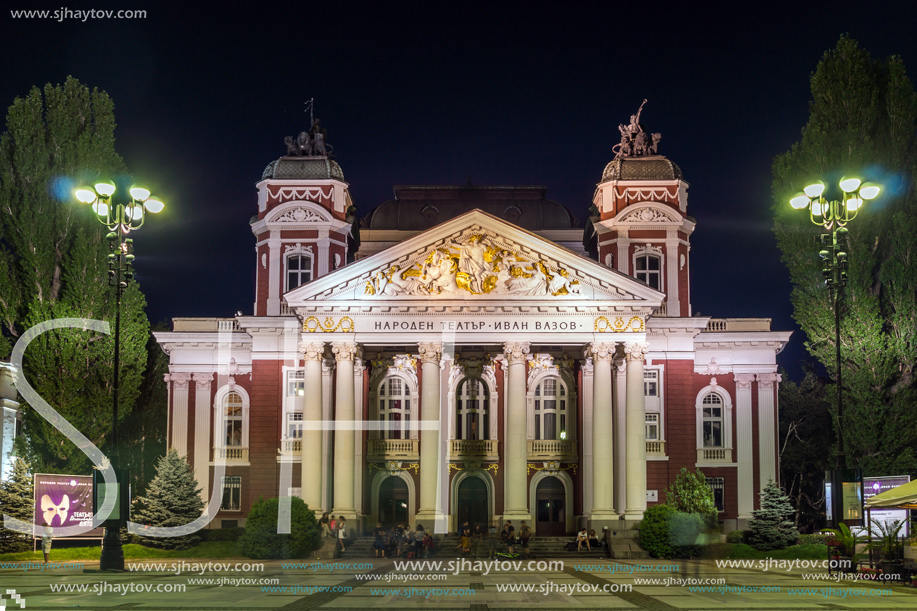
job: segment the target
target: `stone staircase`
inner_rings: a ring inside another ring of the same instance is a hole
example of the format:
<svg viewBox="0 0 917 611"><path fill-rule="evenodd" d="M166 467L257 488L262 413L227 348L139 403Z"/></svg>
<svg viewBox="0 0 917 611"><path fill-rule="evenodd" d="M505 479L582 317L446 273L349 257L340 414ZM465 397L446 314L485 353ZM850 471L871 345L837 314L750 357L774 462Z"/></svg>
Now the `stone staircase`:
<svg viewBox="0 0 917 611"><path fill-rule="evenodd" d="M605 547L588 551L584 548L579 551L567 551L566 544L576 539L572 534L568 536L536 537L530 541L529 556L533 558L552 558L565 559L590 558L594 559L609 558ZM633 528L613 532L611 543L612 558L625 560L649 558L648 553L640 548L638 542L638 531ZM343 554L334 547L334 541L328 539L317 554L322 559L329 558L371 558L375 556L372 536L363 536L351 541ZM450 558L458 556L456 548L460 541L454 534L446 537L437 536L437 549L434 558ZM524 549L518 544L514 551L524 556ZM486 541L481 547L482 557L487 555ZM496 550L505 552L505 547L499 542Z"/></svg>

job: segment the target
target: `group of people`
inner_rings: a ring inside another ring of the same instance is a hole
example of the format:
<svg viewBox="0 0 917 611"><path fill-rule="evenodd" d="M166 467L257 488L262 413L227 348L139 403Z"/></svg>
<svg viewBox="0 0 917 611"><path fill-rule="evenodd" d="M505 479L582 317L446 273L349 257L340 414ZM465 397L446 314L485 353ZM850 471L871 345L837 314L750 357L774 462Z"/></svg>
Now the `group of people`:
<svg viewBox="0 0 917 611"><path fill-rule="evenodd" d="M418 524L415 530L411 530L407 524L398 524L387 529L383 527L381 522L377 522L375 528L372 533L374 538L373 546L376 558L395 558L404 557L408 559L423 558L429 557L435 549L435 542L431 534L425 531L422 525Z"/></svg>
<svg viewBox="0 0 917 611"><path fill-rule="evenodd" d="M594 529L588 530L584 527L577 533L577 551L580 551L584 544L588 552L595 548L600 548L600 543Z"/></svg>
<svg viewBox="0 0 917 611"><path fill-rule="evenodd" d="M517 537L512 521L504 522L503 530L498 534L495 526L491 526L486 530L478 523L472 528L467 521L463 522L458 531L459 542L455 549L461 551L462 555L472 554L475 559L482 555L482 546L488 553L488 557L492 558L498 553L497 548L498 541L502 543L509 554L514 554L515 545L520 544L527 556L529 544L532 537L532 529L522 520L518 537Z"/></svg>
<svg viewBox="0 0 917 611"><path fill-rule="evenodd" d="M345 546L349 536L346 523L346 518L343 516L336 517L325 512L319 521L319 525L321 529L321 539L332 538L336 540L341 552L347 551Z"/></svg>

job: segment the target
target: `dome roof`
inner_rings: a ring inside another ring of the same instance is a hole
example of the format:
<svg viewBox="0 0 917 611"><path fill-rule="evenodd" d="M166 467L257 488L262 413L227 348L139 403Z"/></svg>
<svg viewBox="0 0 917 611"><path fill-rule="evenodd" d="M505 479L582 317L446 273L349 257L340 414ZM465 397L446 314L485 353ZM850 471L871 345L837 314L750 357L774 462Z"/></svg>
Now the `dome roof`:
<svg viewBox="0 0 917 611"><path fill-rule="evenodd" d="M664 156L629 157L622 157L615 159L608 163L603 172L602 182L613 180L680 180L684 178L679 167Z"/></svg>
<svg viewBox="0 0 917 611"><path fill-rule="evenodd" d="M545 199L546 188L538 186L395 186L395 199L380 204L363 219L362 228L374 230L422 231L475 209L481 210L530 231L576 228L580 226L575 216L564 206L554 201Z"/></svg>
<svg viewBox="0 0 917 611"><path fill-rule="evenodd" d="M334 179L344 181L344 176L341 168L338 163L323 156L303 157L299 156L284 156L267 165L262 175L262 179L299 180Z"/></svg>

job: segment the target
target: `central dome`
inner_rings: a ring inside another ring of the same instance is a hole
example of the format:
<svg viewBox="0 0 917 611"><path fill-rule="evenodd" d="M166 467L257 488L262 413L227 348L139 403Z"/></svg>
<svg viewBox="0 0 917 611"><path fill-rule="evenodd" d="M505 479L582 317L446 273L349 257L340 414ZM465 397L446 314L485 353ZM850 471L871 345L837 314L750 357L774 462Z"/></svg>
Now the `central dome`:
<svg viewBox="0 0 917 611"><path fill-rule="evenodd" d="M324 156L284 156L267 165L260 179L291 180L312 180L333 179L344 181L344 177L340 164Z"/></svg>
<svg viewBox="0 0 917 611"><path fill-rule="evenodd" d="M615 159L608 163L604 170L601 182L616 180L682 180L683 176L679 167L664 156L656 156L632 157L622 157Z"/></svg>

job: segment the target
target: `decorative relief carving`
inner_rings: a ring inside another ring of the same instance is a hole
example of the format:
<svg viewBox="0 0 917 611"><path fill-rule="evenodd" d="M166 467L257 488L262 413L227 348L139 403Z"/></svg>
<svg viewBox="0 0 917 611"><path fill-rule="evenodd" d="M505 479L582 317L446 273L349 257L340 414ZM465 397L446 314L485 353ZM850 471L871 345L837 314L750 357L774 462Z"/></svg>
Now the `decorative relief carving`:
<svg viewBox="0 0 917 611"><path fill-rule="evenodd" d="M528 362L529 368L528 383L530 386L536 377L545 373L549 373L569 379L572 375L572 369L575 361L566 354L561 357L556 359L550 354L539 353L532 356Z"/></svg>
<svg viewBox="0 0 917 611"><path fill-rule="evenodd" d="M734 374L734 378L737 389L751 389L751 384L754 379L754 374Z"/></svg>
<svg viewBox="0 0 917 611"><path fill-rule="evenodd" d="M478 231L464 240L458 239L447 242L427 252L425 258L412 264L394 265L386 270L376 272L365 282L364 295L446 295L466 293L475 294L547 296L556 296L579 293L581 284L564 269L550 267L540 260L533 260L496 242L493 236Z"/></svg>
<svg viewBox="0 0 917 611"><path fill-rule="evenodd" d="M271 222L286 223L300 223L312 221L323 222L327 222L327 219L310 208L300 207L295 207L273 218Z"/></svg>
<svg viewBox="0 0 917 611"><path fill-rule="evenodd" d="M196 387L197 388L202 390L205 389L209 391L211 386L213 374L211 373L192 373L192 379L195 383Z"/></svg>
<svg viewBox="0 0 917 611"><path fill-rule="evenodd" d="M527 355L529 354L530 346L529 342L508 342L504 344L504 353L506 360L509 365L524 363Z"/></svg>
<svg viewBox="0 0 917 611"><path fill-rule="evenodd" d="M338 319L336 323L333 317L325 317L324 321L320 322L318 317L310 316L303 321L303 331L311 333L321 331L326 333L335 332L339 332L350 333L354 332L354 321L349 317L343 317Z"/></svg>
<svg viewBox="0 0 917 611"><path fill-rule="evenodd" d="M670 215L656 208L645 207L641 207L625 214L620 220L620 222L633 223L655 223L680 222L680 220L673 215Z"/></svg>
<svg viewBox="0 0 917 611"><path fill-rule="evenodd" d="M311 201L320 202L324 200L331 200L333 193L333 187L330 186L326 187L315 186L309 187L279 187L273 186L269 188L269 197L280 202L295 201Z"/></svg>
<svg viewBox="0 0 917 611"><path fill-rule="evenodd" d="M648 350L648 344L641 342L626 342L624 346L624 350L627 360L635 360L643 361Z"/></svg>
<svg viewBox="0 0 917 611"><path fill-rule="evenodd" d="M418 343L418 349L421 362L425 364L432 363L439 365L442 357L442 343L429 342L427 343Z"/></svg>
<svg viewBox="0 0 917 611"><path fill-rule="evenodd" d="M325 345L324 342L302 342L299 347L300 351L303 355L304 360L309 361L321 361L323 358Z"/></svg>
<svg viewBox="0 0 917 611"><path fill-rule="evenodd" d="M592 343L587 346L584 352L586 356L591 356L594 364L595 361L608 360L612 360L616 353L616 344L612 343Z"/></svg>
<svg viewBox="0 0 917 611"><path fill-rule="evenodd" d="M312 254L313 250L312 245L303 246L301 243L298 242L294 245L285 245L284 250L285 254L296 253L307 253Z"/></svg>
<svg viewBox="0 0 917 611"><path fill-rule="evenodd" d="M610 332L621 333L631 332L638 333L645 332L645 322L640 316L633 316L625 323L623 317L614 317L613 322L603 315L594 320L594 331L600 333Z"/></svg>
<svg viewBox="0 0 917 611"><path fill-rule="evenodd" d="M591 355L580 361L583 374L589 376L593 375L594 371L594 366L593 361Z"/></svg>
<svg viewBox="0 0 917 611"><path fill-rule="evenodd" d="M170 376L173 384L173 388L183 389L187 389L191 380L191 373L171 373Z"/></svg>
<svg viewBox="0 0 917 611"><path fill-rule="evenodd" d="M387 358L383 357L381 353L377 353L376 358L370 361L371 371L371 385L374 389L378 381L389 375L400 374L407 377L416 389L417 383L417 369L418 359L411 355L397 355Z"/></svg>
<svg viewBox="0 0 917 611"><path fill-rule="evenodd" d="M615 190L616 199L623 199L625 203L653 201L664 202L678 202L678 187L658 187L654 188L636 187L627 187L617 186Z"/></svg>
<svg viewBox="0 0 917 611"><path fill-rule="evenodd" d="M359 348L355 343L349 342L332 342L332 352L334 355L336 361L352 361L357 355Z"/></svg>
<svg viewBox="0 0 917 611"><path fill-rule="evenodd" d="M765 388L772 389L775 383L781 382L782 377L780 374L772 373L760 373L756 375L759 388Z"/></svg>
<svg viewBox="0 0 917 611"><path fill-rule="evenodd" d="M726 373L721 370L715 358L712 357L706 368L706 375L720 375Z"/></svg>

